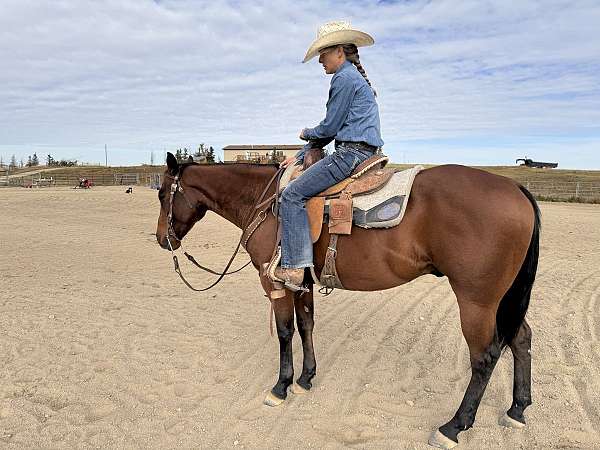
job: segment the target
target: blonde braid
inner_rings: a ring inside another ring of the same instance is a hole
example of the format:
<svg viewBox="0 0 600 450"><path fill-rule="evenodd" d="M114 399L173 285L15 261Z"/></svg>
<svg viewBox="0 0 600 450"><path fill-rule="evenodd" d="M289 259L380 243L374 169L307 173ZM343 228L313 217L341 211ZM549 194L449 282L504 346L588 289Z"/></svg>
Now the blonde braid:
<svg viewBox="0 0 600 450"><path fill-rule="evenodd" d="M343 44L342 47L347 60L354 64L366 81L371 88L375 96L378 96L375 90L372 86L370 81L367 76L366 72L360 62L358 50L357 46L354 44Z"/></svg>

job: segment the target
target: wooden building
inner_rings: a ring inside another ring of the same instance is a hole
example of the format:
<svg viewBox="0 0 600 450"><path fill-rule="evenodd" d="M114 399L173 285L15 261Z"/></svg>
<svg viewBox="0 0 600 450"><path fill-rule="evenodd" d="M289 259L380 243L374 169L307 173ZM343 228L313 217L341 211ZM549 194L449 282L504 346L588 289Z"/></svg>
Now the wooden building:
<svg viewBox="0 0 600 450"><path fill-rule="evenodd" d="M301 143L294 145L229 145L223 148L224 160L225 163L237 162L258 163L268 163L279 162L290 156L294 156L303 146Z"/></svg>

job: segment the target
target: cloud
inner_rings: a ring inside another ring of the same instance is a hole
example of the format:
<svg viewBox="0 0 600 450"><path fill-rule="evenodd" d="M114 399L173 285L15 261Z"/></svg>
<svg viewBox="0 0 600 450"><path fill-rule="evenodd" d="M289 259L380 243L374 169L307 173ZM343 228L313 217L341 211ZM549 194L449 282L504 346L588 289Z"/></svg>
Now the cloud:
<svg viewBox="0 0 600 450"><path fill-rule="evenodd" d="M6 159L13 153L26 156L37 149L55 149L56 155L94 161L107 143L116 163L136 163L149 160L149 152L206 142L217 147L234 143L295 143L300 128L316 125L323 115L329 80L315 62L299 64L320 22L343 17L376 36L377 45L361 50L364 67L378 92L386 151L397 160L426 141L431 162L453 161L499 163L535 147L543 157L545 148L571 151L578 147L597 156L575 156L570 164L600 168L600 45L600 5L593 1L524 1L513 4L471 0L386 2L367 1L291 2L198 1L82 0L48 2L5 0L0 5L0 103L0 154ZM495 141L506 145L489 146Z"/></svg>

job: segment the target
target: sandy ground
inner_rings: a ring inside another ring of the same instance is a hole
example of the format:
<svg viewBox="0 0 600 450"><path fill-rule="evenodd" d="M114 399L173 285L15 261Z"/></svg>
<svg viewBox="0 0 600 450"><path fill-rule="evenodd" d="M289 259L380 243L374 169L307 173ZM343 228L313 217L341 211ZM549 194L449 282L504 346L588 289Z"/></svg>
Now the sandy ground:
<svg viewBox="0 0 600 450"><path fill-rule="evenodd" d="M428 434L454 414L469 378L467 349L460 331L455 299L445 278L424 277L394 290L366 294L339 291L326 298L317 295L315 340L318 370L313 391L306 396L289 396L283 407L271 408L262 405L263 397L277 379L278 343L268 333L268 307L253 269L248 268L207 293L196 294L188 290L173 273L169 254L157 246L153 235L158 214L157 192L138 187L128 196L120 188L95 188L90 191L3 189L0 193L0 448L311 448L426 449ZM508 351L498 364L481 405L475 427L461 434L460 449L524 448L600 448L600 205L547 204L542 204L543 228L540 266L528 317L533 329L533 405L527 411L528 426L522 430L505 429L496 422L511 403L512 357ZM226 262L240 234L236 228L210 213L193 231L186 246L201 261L219 267ZM296 373L300 373L300 342L294 339ZM191 273L197 284L208 283L207 275Z"/></svg>

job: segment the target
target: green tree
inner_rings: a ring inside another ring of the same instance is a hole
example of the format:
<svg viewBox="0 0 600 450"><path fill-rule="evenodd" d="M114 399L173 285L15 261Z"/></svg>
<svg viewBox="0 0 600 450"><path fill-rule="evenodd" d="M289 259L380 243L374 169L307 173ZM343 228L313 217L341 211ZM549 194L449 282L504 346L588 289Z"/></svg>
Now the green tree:
<svg viewBox="0 0 600 450"><path fill-rule="evenodd" d="M208 163L215 163L215 154L214 150L212 146L210 146L206 154L206 159Z"/></svg>
<svg viewBox="0 0 600 450"><path fill-rule="evenodd" d="M32 158L31 159L31 165L33 166L37 166L39 165L39 161L38 157L36 153L34 153Z"/></svg>
<svg viewBox="0 0 600 450"><path fill-rule="evenodd" d="M188 149L184 147L183 152L183 156L182 154L183 160L184 162L188 160Z"/></svg>
<svg viewBox="0 0 600 450"><path fill-rule="evenodd" d="M31 167L32 165L32 157L30 156L28 156L28 160L26 164L27 167Z"/></svg>
<svg viewBox="0 0 600 450"><path fill-rule="evenodd" d="M15 155L13 154L11 157L10 163L9 166L11 168L16 168L17 166L17 160Z"/></svg>
<svg viewBox="0 0 600 450"><path fill-rule="evenodd" d="M177 148L175 155L176 159L178 162L182 162L182 150L180 147L178 150Z"/></svg>

